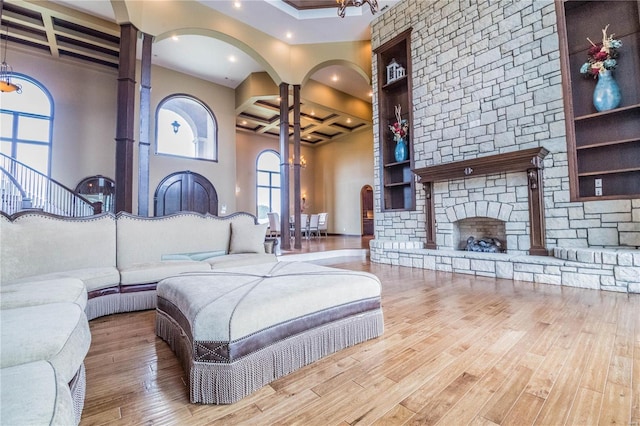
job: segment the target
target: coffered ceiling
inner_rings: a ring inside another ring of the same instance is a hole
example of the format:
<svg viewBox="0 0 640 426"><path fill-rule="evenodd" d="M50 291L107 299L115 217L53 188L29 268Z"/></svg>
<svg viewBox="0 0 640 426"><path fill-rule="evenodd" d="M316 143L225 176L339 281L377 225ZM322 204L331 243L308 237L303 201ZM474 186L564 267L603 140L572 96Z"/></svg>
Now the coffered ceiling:
<svg viewBox="0 0 640 426"><path fill-rule="evenodd" d="M109 0L77 1L64 0L42 1L4 0L2 15L2 38L6 37L8 26L8 39L11 44L48 53L52 56L96 64L117 70L119 50L119 27ZM250 75L264 71L255 61L242 51L222 41L195 35L180 40L181 45L167 38L154 43L152 63L235 89ZM349 22L349 15L343 20L337 16L337 7L334 0L289 0L276 2L260 0L244 1L248 6L244 12L229 9L233 2L226 0L206 1L202 3L223 13L236 14L231 16L268 33L275 31L266 25L264 29L246 21L266 22L265 13L272 13L279 19L278 28L297 28L301 34L316 21L325 26L324 34L343 34L347 39L358 40L368 36L368 24L373 17L366 6L355 11L357 20ZM359 117L320 102L303 101L301 107L301 130L303 143L313 145L331 140L371 125L371 117ZM279 107L278 92L271 97L258 98L237 110L236 128L240 131L275 136L279 134ZM370 82L349 68L335 65L320 70L310 78L315 82L339 92L343 96L348 96L370 103ZM233 67L218 58L232 56L237 59ZM320 12L320 18L304 16ZM298 11L292 15L291 11L281 12L287 8ZM323 38L321 34L313 34L309 37ZM282 3L277 9L271 3ZM380 3L393 3L398 0L394 0ZM325 15L332 12L330 19ZM198 55L193 52L207 52Z"/></svg>

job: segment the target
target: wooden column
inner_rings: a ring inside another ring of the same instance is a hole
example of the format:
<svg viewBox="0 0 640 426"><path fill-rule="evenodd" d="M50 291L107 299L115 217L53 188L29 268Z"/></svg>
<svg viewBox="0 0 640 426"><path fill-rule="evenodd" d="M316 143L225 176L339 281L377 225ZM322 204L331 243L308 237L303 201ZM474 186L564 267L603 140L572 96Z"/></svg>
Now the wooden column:
<svg viewBox="0 0 640 426"><path fill-rule="evenodd" d="M149 216L149 166L150 144L150 125L151 109L150 105L151 89L151 61L153 37L145 33L143 37L141 65L140 121L139 159L138 172L138 215L143 216Z"/></svg>
<svg viewBox="0 0 640 426"><path fill-rule="evenodd" d="M423 185L425 192L425 225L426 237L425 248L430 249L436 249L437 247L435 240L435 228L436 224L435 219L435 210L433 196L433 182L424 182Z"/></svg>
<svg viewBox="0 0 640 426"><path fill-rule="evenodd" d="M543 195L543 171L540 157L533 159L540 164L533 164L537 167L527 170L528 184L528 192L529 214L531 231L530 234L530 242L531 246L529 252L532 255L537 255L546 256L548 253L545 247L546 242L545 231L544 202Z"/></svg>
<svg viewBox="0 0 640 426"><path fill-rule="evenodd" d="M289 221L290 211L289 207L290 203L289 190L289 165L288 160L289 156L288 115L289 106L288 103L288 83L281 83L279 87L280 103L280 125L279 140L281 163L280 161L281 183L281 248L286 250L291 248L291 244L289 234L289 230L290 226Z"/></svg>
<svg viewBox="0 0 640 426"><path fill-rule="evenodd" d="M296 219L294 247L297 249L301 249L301 241L302 237L301 232L301 190L300 173L301 169L300 160L301 155L300 150L300 85L293 85L293 116L294 132L293 136L294 148L294 159L293 163L294 167L294 204Z"/></svg>
<svg viewBox="0 0 640 426"><path fill-rule="evenodd" d="M115 179L116 183L115 200L116 212L124 211L132 213L133 185L134 128L135 120L135 85L137 28L130 23L121 25L117 95L116 152L116 168Z"/></svg>

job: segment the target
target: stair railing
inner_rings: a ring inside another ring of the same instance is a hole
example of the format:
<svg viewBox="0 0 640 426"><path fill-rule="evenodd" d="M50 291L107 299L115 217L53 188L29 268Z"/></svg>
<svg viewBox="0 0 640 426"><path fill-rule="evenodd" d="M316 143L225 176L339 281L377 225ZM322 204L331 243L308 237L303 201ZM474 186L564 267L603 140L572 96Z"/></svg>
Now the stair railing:
<svg viewBox="0 0 640 426"><path fill-rule="evenodd" d="M10 215L22 210L31 208L32 206L31 200L12 175L7 172L4 168L0 167L0 211Z"/></svg>
<svg viewBox="0 0 640 426"><path fill-rule="evenodd" d="M7 174L12 176L13 180L22 191L25 197L31 199L31 208L41 209L45 212L65 216L75 217L88 216L100 213L102 209L102 203L94 203L76 193L67 187L30 167L0 152L0 166Z"/></svg>

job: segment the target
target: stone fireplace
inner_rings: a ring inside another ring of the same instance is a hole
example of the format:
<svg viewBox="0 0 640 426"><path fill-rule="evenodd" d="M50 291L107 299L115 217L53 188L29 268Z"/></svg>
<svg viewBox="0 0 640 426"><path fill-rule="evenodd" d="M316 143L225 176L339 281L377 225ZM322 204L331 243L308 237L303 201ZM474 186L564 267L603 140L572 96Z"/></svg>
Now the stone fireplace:
<svg viewBox="0 0 640 426"><path fill-rule="evenodd" d="M503 240L508 253L515 254L548 255L545 245L545 227L543 206L542 161L548 152L545 148L534 148L421 168L414 171L424 186L426 194L425 214L427 219L425 224L427 239L425 247L431 249L460 249L461 243L469 237L495 237Z"/></svg>

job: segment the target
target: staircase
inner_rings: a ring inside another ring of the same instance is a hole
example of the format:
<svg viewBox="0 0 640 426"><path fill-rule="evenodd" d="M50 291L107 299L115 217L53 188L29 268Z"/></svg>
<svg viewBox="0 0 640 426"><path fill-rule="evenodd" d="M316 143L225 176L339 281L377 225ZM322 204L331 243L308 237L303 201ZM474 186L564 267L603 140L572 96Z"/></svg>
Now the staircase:
<svg viewBox="0 0 640 426"><path fill-rule="evenodd" d="M0 211L9 215L25 210L37 210L62 216L75 217L90 216L102 212L102 203L93 203L56 181L28 166L0 152Z"/></svg>

